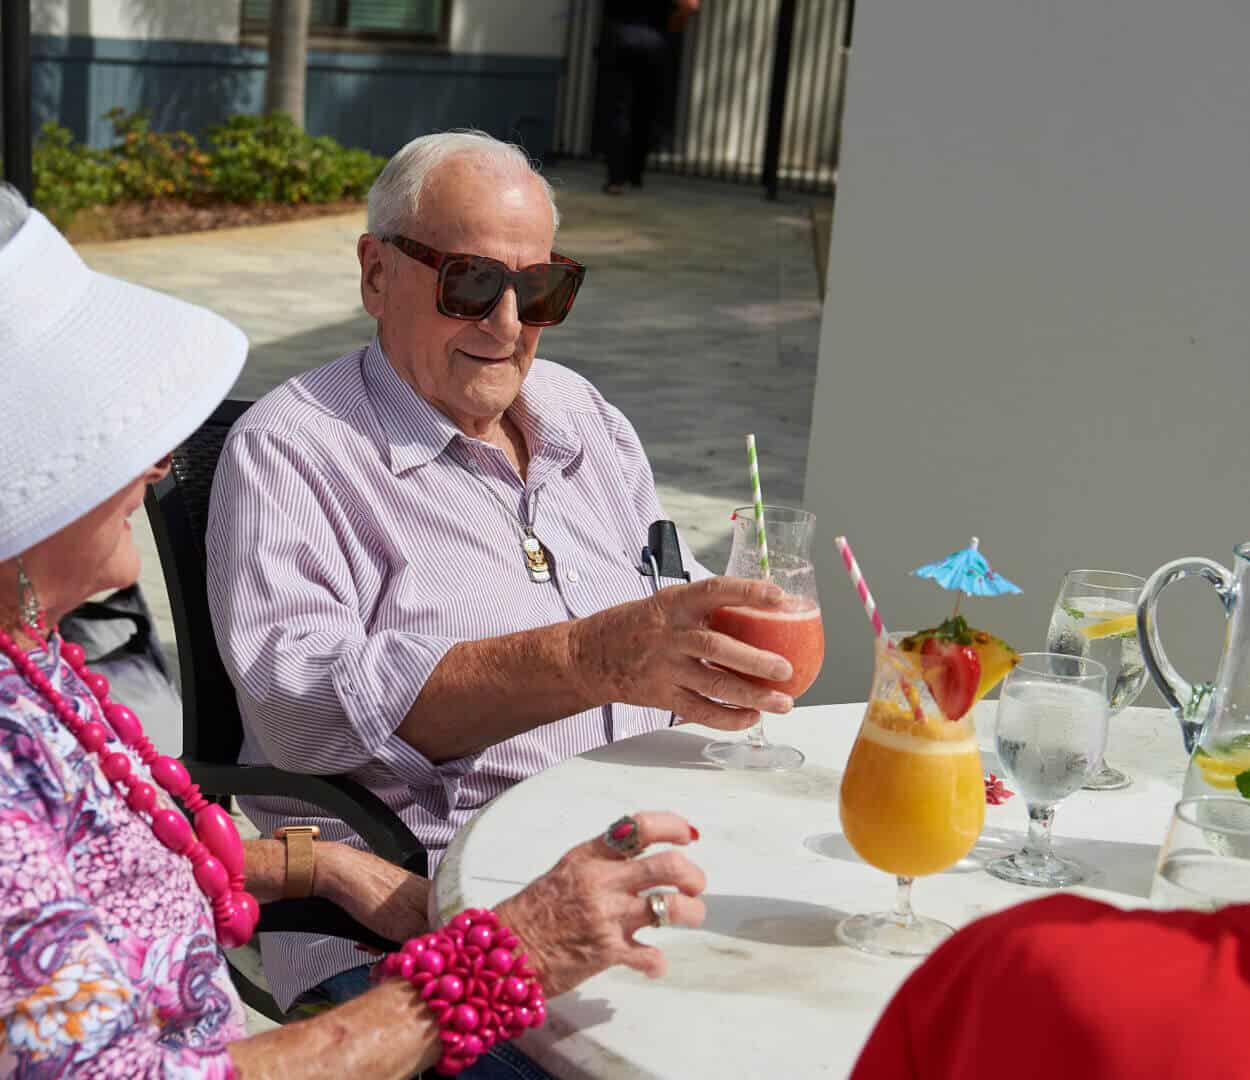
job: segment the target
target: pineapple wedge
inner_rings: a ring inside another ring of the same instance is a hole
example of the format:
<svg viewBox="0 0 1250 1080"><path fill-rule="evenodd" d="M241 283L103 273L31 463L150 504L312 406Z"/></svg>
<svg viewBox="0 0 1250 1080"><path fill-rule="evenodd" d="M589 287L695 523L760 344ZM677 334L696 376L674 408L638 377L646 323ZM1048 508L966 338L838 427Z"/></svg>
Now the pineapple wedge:
<svg viewBox="0 0 1250 1080"><path fill-rule="evenodd" d="M937 627L920 631L904 639L900 646L903 652L918 655L927 639L932 638L971 646L980 661L981 673L973 703L979 701L1002 680L1019 661L1020 655L1003 640L987 632L970 626L963 616L955 616L946 620Z"/></svg>

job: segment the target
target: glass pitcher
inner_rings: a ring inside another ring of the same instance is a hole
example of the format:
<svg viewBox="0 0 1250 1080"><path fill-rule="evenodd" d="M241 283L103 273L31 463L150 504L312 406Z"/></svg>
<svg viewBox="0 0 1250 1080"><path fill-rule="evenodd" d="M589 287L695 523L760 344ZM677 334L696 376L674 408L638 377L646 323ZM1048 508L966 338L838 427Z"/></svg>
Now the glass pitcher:
<svg viewBox="0 0 1250 1080"><path fill-rule="evenodd" d="M1250 541L1234 548L1235 562L1233 572L1209 559L1194 557L1176 560L1161 567L1145 583L1138 609L1138 626L1144 660L1156 684L1178 718L1187 750L1192 753L1184 790L1185 795L1224 795L1238 791L1250 798L1250 606L1242 602L1241 595L1250 561ZM1213 586L1223 602L1227 619L1225 644L1215 683L1189 684L1168 660L1160 640L1156 617L1158 597L1171 582L1190 576L1201 577Z"/></svg>

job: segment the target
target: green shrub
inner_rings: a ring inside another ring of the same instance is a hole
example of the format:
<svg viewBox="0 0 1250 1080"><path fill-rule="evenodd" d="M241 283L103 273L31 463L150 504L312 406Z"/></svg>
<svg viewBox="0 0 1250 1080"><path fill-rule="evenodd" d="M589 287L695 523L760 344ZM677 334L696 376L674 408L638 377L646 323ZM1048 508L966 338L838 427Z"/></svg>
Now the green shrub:
<svg viewBox="0 0 1250 1080"><path fill-rule="evenodd" d="M296 126L289 116L278 114L266 116L240 115L210 130L211 158L208 181L217 197L233 202L323 203L365 194L385 161L363 150L345 149L329 136L311 136Z"/></svg>
<svg viewBox="0 0 1250 1080"><path fill-rule="evenodd" d="M112 204L121 197L121 186L108 152L90 149L74 142L71 131L57 124L48 121L42 128L34 143L32 164L35 202L48 217L61 228L65 228L78 210L91 206Z"/></svg>
<svg viewBox="0 0 1250 1080"><path fill-rule="evenodd" d="M111 122L117 141L109 150L94 150L75 142L70 131L54 123L45 124L34 144L35 203L63 229L78 210L125 201L145 202L161 198L206 202L257 203L321 203L364 196L385 163L383 159L361 149L345 148L328 136L312 136L298 128L288 116L239 115L212 129L205 148L188 132L159 133L152 131L147 113L115 109L104 115Z"/></svg>
<svg viewBox="0 0 1250 1080"><path fill-rule="evenodd" d="M123 199L145 201L156 198L194 199L207 193L209 156L201 151L194 136L184 131L165 134L151 131L149 117L143 112L127 113L118 107L104 114L111 121L117 144L111 149Z"/></svg>

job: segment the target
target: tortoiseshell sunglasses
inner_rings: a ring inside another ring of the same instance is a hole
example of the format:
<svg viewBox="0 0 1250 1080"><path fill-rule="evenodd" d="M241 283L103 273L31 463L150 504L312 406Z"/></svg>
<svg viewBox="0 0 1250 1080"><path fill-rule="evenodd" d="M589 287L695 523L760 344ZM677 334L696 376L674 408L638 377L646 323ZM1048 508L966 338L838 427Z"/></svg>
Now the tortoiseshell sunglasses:
<svg viewBox="0 0 1250 1080"><path fill-rule="evenodd" d="M582 264L553 252L551 262L538 263L513 271L500 261L480 255L441 252L404 236L395 235L382 238L407 256L438 271L436 301L439 312L448 317L468 321L479 321L490 316L509 284L515 286L519 319L524 325L545 327L559 324L567 317L587 271Z"/></svg>

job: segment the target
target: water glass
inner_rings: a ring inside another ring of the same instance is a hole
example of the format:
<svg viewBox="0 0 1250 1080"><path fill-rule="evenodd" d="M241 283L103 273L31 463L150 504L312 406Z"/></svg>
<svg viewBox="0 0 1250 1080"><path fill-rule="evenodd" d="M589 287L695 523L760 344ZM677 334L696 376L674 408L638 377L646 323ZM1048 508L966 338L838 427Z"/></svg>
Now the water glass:
<svg viewBox="0 0 1250 1080"><path fill-rule="evenodd" d="M1240 797L1202 796L1183 800L1176 805L1166 841L1161 848L1151 890L1151 904L1158 909L1189 909L1212 911L1229 904L1250 903L1250 802Z"/></svg>
<svg viewBox="0 0 1250 1080"><path fill-rule="evenodd" d="M1047 649L1052 652L1091 658L1107 668L1109 713L1113 717L1134 702L1143 690L1147 676L1137 629L1137 605L1146 581L1137 575L1115 571L1073 570L1065 574L1053 611L1047 637ZM1104 763L1101 770L1084 785L1088 790L1112 790L1130 786L1132 777Z"/></svg>
<svg viewBox="0 0 1250 1080"><path fill-rule="evenodd" d="M1109 711L1106 692L1107 668L1092 659L1053 653L1026 653L1004 682L998 706L995 730L995 747L1002 770L1012 786L1026 802L1029 817L1028 838L1022 851L990 862L985 869L997 878L1020 884L1054 888L1077 884L1088 876L1086 868L1074 860L1054 855L1050 838L1056 804L1082 787L1100 766L1106 741Z"/></svg>

